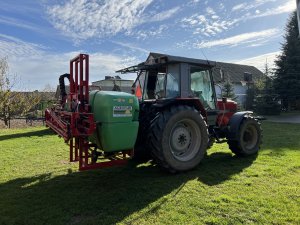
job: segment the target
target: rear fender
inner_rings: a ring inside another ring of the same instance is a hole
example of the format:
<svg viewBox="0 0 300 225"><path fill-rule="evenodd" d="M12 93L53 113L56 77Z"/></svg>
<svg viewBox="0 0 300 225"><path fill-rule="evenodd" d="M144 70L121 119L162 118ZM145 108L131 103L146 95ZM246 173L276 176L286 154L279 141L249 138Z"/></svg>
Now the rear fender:
<svg viewBox="0 0 300 225"><path fill-rule="evenodd" d="M163 100L162 102L158 101L154 104L155 107L160 108L165 108L170 107L173 105L187 105L193 107L195 107L196 111L197 109L206 120L207 116L207 113L204 107L200 101L199 99L193 98L175 98L177 99Z"/></svg>
<svg viewBox="0 0 300 225"><path fill-rule="evenodd" d="M246 117L244 116L249 116L253 114L253 112L251 111L241 111L243 112L238 112L234 114L233 115L230 119L228 125L228 129L227 136L226 134L227 139L232 140L238 140L239 136L239 129L243 119Z"/></svg>

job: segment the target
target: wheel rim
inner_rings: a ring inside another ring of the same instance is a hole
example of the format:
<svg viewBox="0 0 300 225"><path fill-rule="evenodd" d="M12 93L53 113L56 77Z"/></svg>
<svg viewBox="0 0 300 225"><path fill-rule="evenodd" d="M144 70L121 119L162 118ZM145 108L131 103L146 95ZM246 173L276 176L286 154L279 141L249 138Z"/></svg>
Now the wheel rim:
<svg viewBox="0 0 300 225"><path fill-rule="evenodd" d="M258 133L256 127L253 125L248 125L243 133L243 134L242 138L243 144L246 150L251 150L257 145L258 137Z"/></svg>
<svg viewBox="0 0 300 225"><path fill-rule="evenodd" d="M196 122L192 120L188 119L185 119L178 122L174 125L170 134L169 143L171 150L172 154L177 160L182 161L188 161L194 158L196 154L197 154L201 144L201 134L200 129Z"/></svg>

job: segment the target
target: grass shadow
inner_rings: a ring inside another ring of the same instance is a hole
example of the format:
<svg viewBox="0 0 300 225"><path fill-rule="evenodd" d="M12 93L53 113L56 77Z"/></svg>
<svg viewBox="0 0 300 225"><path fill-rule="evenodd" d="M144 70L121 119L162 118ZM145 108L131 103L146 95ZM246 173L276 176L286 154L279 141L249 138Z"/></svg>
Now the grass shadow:
<svg viewBox="0 0 300 225"><path fill-rule="evenodd" d="M114 224L119 222L133 213L145 208L151 203L158 202L142 216L160 209L167 200L165 199L157 201L160 198L171 193L175 197L176 195L189 180L197 178L199 181L209 185L216 185L230 179L231 176L242 171L245 167L250 166L254 158L238 159L230 154L224 153L213 153L206 158L197 169L186 173L181 173L174 175L161 172L157 166L153 165L141 165L131 162L127 166L94 171L78 172L73 173L69 170L67 175L53 177L49 174L12 180L0 185L0 224L110 224Z"/></svg>
<svg viewBox="0 0 300 225"><path fill-rule="evenodd" d="M55 134L49 129L42 129L44 130L31 131L22 133L18 133L5 135L0 135L0 141L12 139L14 139L26 137L31 137L36 136L41 137L47 135L51 135Z"/></svg>
<svg viewBox="0 0 300 225"><path fill-rule="evenodd" d="M0 217L0 224L84 224L90 221L98 221L98 224L114 224L136 211L144 208L150 203L163 196L180 186L183 181L182 179L178 180L167 174L162 174L153 166L135 168L131 166L119 168L111 168L99 171L91 171L71 173L67 175L59 176L53 178L48 174L32 177L16 179L0 185L0 204L1 208Z"/></svg>
<svg viewBox="0 0 300 225"><path fill-rule="evenodd" d="M199 181L211 186L220 184L228 180L234 175L238 174L248 167L250 167L257 157L257 155L254 155L246 157L240 157L233 155L230 153L216 152L209 155L202 163L199 169L198 177Z"/></svg>

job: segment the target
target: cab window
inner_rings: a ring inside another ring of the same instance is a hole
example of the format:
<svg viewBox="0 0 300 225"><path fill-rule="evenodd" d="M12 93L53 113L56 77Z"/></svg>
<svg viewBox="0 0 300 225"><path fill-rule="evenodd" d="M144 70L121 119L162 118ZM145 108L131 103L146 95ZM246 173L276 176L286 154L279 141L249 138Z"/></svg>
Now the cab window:
<svg viewBox="0 0 300 225"><path fill-rule="evenodd" d="M161 67L153 70L146 71L145 83L143 95L143 99L148 100L156 99L165 97L165 85L166 69L165 67Z"/></svg>
<svg viewBox="0 0 300 225"><path fill-rule="evenodd" d="M167 79L166 84L166 96L167 98L171 98L178 97L179 95L179 65L177 64L171 65L173 64L169 65L168 64L168 69L166 79Z"/></svg>
<svg viewBox="0 0 300 225"><path fill-rule="evenodd" d="M190 70L190 85L193 96L199 98L203 105L205 109L214 109L216 108L215 103L214 93L211 80L210 71L206 69L197 67L191 67Z"/></svg>

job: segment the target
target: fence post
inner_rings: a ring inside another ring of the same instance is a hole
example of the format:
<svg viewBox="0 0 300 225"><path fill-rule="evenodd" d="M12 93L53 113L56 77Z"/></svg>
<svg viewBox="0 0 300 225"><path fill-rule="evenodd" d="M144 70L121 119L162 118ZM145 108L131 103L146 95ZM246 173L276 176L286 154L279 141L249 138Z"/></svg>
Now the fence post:
<svg viewBox="0 0 300 225"><path fill-rule="evenodd" d="M8 104L8 128L10 129L11 128L10 117L10 108Z"/></svg>

